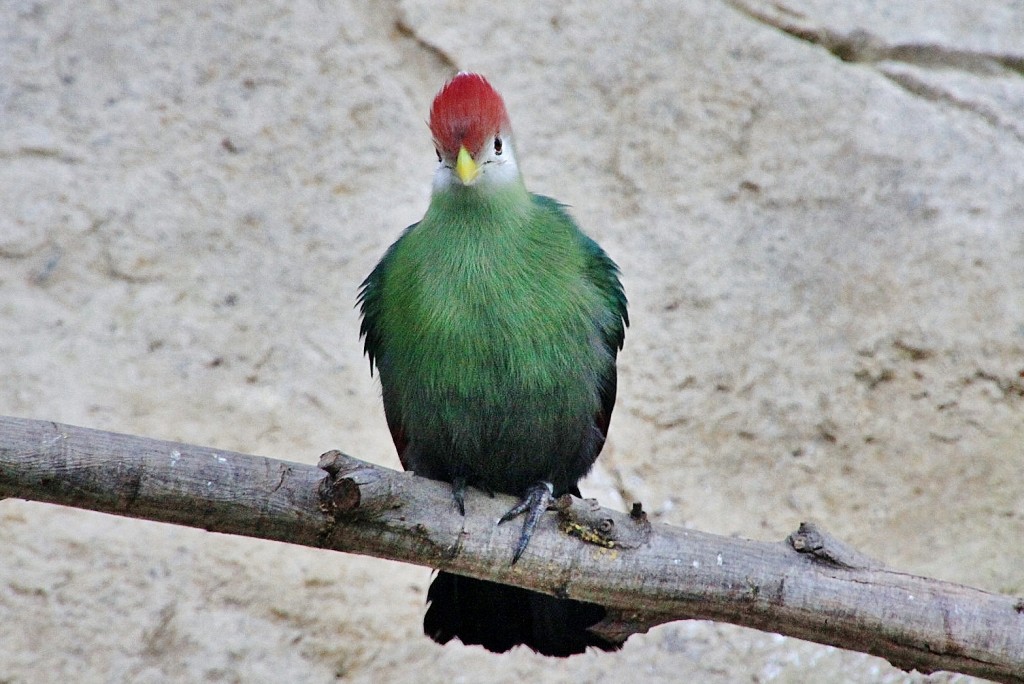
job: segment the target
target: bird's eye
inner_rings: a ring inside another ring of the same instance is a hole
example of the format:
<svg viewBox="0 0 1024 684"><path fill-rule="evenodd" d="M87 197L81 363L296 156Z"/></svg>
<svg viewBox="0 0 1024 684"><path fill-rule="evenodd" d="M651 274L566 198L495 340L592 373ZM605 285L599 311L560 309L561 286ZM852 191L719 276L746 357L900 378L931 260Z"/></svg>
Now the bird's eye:
<svg viewBox="0 0 1024 684"><path fill-rule="evenodd" d="M494 148L495 154L500 156L502 154L503 146L502 140L499 136L494 139Z"/></svg>
<svg viewBox="0 0 1024 684"><path fill-rule="evenodd" d="M435 148L435 152L437 156L438 162L442 162L442 156L439 150L440 149Z"/></svg>

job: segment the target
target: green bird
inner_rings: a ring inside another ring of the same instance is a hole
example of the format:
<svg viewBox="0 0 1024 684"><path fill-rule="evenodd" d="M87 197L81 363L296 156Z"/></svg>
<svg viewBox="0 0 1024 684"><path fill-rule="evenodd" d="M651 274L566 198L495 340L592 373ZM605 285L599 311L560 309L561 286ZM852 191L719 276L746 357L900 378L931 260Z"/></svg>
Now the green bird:
<svg viewBox="0 0 1024 684"><path fill-rule="evenodd" d="M605 441L616 394L616 359L628 321L625 298L615 263L576 224L559 202L527 191L516 161L509 117L502 98L481 75L460 72L442 88L432 103L429 124L438 158L430 204L423 219L405 230L362 284L359 296L365 351L379 374L387 423L404 469L452 484L455 503L463 513L466 486L523 497L499 522L525 514L524 526L512 563L525 551L536 524L555 496L578 493L577 482L590 470ZM605 616L602 606L440 572L430 586L424 631L442 645L453 638L501 653L521 643L545 655L568 656L593 646L610 651L620 646L587 631Z"/></svg>

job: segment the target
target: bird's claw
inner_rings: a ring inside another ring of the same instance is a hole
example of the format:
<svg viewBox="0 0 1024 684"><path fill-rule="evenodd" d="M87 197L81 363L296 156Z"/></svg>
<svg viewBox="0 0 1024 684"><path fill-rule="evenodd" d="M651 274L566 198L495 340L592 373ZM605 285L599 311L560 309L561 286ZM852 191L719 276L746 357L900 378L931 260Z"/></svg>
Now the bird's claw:
<svg viewBox="0 0 1024 684"><path fill-rule="evenodd" d="M546 482L538 482L530 487L521 501L499 519L498 524L504 523L526 512L521 534L513 555L512 564L517 562L527 547L534 531L542 515L553 501L553 484Z"/></svg>

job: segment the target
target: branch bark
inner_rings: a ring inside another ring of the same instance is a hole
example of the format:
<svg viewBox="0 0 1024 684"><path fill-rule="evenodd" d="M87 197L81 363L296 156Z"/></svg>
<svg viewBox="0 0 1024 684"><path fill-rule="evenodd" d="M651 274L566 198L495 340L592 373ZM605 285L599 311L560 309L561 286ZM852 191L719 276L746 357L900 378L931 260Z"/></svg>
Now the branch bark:
<svg viewBox="0 0 1024 684"><path fill-rule="evenodd" d="M900 668L925 672L948 670L1004 682L1024 683L1024 600L886 569L808 523L781 542L762 542L723 537L649 522L637 504L629 515L600 508L595 502L563 497L541 523L527 551L516 565L509 564L519 525L494 525L512 501L467 491L465 518L455 512L447 485L365 463L333 451L323 456L319 467L213 449L34 420L0 417L0 498L16 497L235 534L404 561L601 604L608 608L608 617L594 629L620 641L658 624L687 618L723 621L880 656Z"/></svg>

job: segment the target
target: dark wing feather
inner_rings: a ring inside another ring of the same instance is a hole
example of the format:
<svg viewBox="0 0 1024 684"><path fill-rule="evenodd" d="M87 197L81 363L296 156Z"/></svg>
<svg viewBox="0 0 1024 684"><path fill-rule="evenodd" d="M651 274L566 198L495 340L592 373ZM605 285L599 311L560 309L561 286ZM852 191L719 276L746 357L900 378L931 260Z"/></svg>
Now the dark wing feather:
<svg viewBox="0 0 1024 684"><path fill-rule="evenodd" d="M601 410L595 418L595 422L603 437L606 437L616 398L617 386L617 372L615 363L618 351L623 347L625 330L629 323L626 298L619 277L618 267L594 241L584 235L584 244L589 256L587 275L600 291L607 307L601 321L601 336L611 360L602 380L599 394L601 401Z"/></svg>
<svg viewBox="0 0 1024 684"><path fill-rule="evenodd" d="M369 360L372 375L375 364L379 368L386 344L380 324L380 319L384 305L383 296L384 285L392 258L400 241L417 224L412 224L389 248L373 270L360 286L357 301L361 314L360 337L364 339L364 350ZM394 444L400 459L405 467L404 454L408 445L404 427L401 423L398 411L385 390L384 395L384 405L387 422Z"/></svg>
<svg viewBox="0 0 1024 684"><path fill-rule="evenodd" d="M615 364L618 352L623 346L625 330L629 323L626 297L619 278L619 268L597 243L577 229L581 247L587 255L585 276L600 290L605 306L599 321L601 337L611 361L602 378L599 391L601 410L595 417L595 423L601 433L602 445L607 433L616 398L617 386L617 376ZM560 214L575 227L575 222L565 210L565 206L552 198L534 194L534 201L546 209Z"/></svg>

